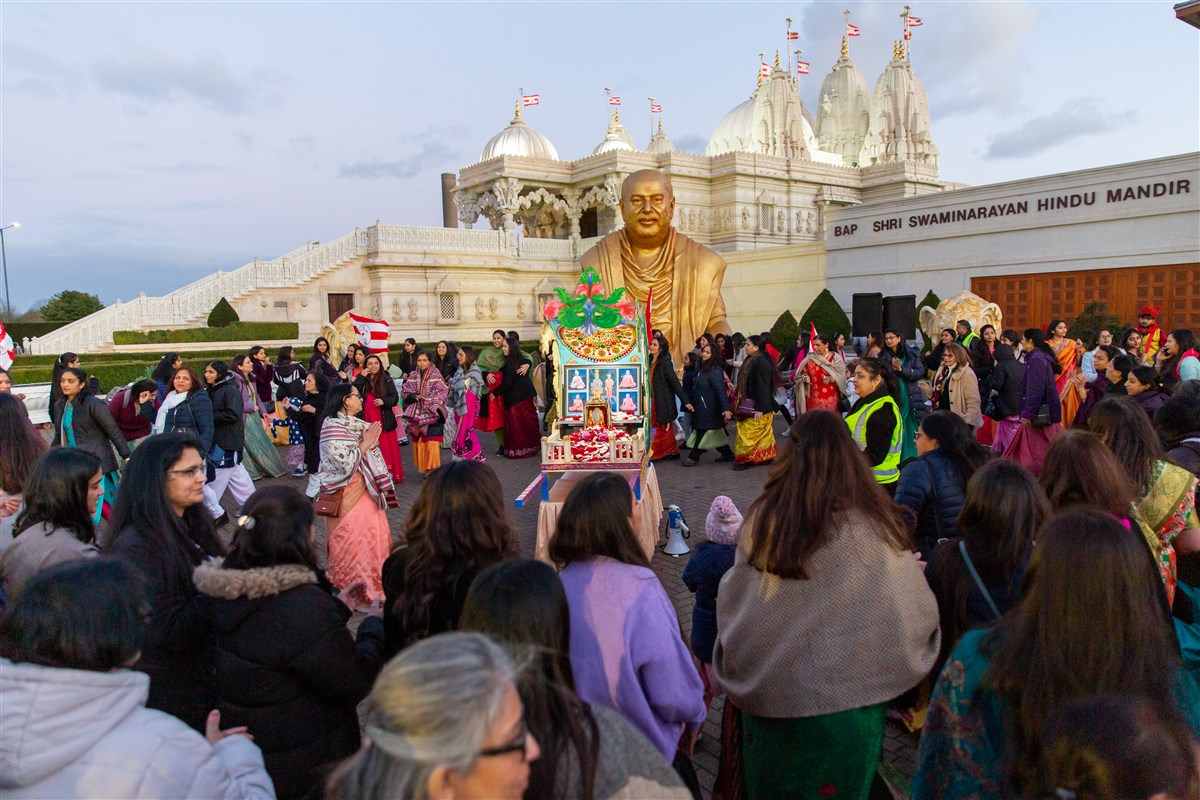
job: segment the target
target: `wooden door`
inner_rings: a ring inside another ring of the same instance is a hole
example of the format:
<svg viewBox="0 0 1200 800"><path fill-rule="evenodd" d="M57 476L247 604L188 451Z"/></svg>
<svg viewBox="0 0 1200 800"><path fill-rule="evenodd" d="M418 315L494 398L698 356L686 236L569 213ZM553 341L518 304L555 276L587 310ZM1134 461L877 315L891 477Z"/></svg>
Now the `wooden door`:
<svg viewBox="0 0 1200 800"><path fill-rule="evenodd" d="M1200 329L1200 264L1174 265L971 278L972 292L1001 306L1005 328L1044 327L1051 319L1060 318L1070 321L1090 302L1104 302L1110 312L1126 323L1133 323L1141 306L1147 304L1162 306L1159 322L1165 329L1182 328Z"/></svg>
<svg viewBox="0 0 1200 800"><path fill-rule="evenodd" d="M354 306L354 294L350 293L330 293L328 296L328 304L329 320L331 323L343 314L351 310Z"/></svg>

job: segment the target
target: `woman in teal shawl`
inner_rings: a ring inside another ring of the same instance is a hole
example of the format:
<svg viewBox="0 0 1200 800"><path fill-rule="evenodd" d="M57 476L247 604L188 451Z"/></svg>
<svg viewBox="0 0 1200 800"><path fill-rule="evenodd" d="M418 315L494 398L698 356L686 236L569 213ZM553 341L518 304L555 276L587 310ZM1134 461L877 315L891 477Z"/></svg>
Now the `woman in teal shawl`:
<svg viewBox="0 0 1200 800"><path fill-rule="evenodd" d="M1037 757L1042 729L1050 715L1068 702L1112 694L1134 694L1164 706L1175 706L1195 732L1200 733L1200 691L1195 676L1183 668L1161 579L1141 537L1112 516L1097 511L1075 510L1053 517L1039 537L1028 569L1024 599L993 629L966 632L951 655L933 693L920 743L912 794L912 800L1003 797L1036 797L1055 788L1039 786Z"/></svg>

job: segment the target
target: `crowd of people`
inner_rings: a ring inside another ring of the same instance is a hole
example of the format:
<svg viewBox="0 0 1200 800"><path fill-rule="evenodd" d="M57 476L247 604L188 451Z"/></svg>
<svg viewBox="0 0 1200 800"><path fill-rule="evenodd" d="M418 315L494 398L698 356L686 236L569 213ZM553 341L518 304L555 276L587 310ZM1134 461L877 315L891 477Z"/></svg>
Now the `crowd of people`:
<svg viewBox="0 0 1200 800"><path fill-rule="evenodd" d="M0 544L5 609L0 621L0 787L6 797L503 798L700 797L694 748L715 696L724 696L715 798L871 797L887 791L889 776L879 768L889 718L919 736L911 797L1187 798L1200 796L1200 584L1200 364L1191 332L1141 325L1134 336L1098 331L1089 350L1064 325L1001 332L962 321L923 356L896 331L872 334L849 358L842 335L800 336L781 356L766 335L702 337L677 374L665 338L650 345L652 455L693 466L709 448L737 469L765 463L762 491L742 504L717 496L682 580L696 595L689 637L637 538L641 511L625 478L600 471L576 481L561 508L547 563L521 557L515 526L478 432L493 429L507 458L534 454L540 434L528 360L504 331L485 352L444 342L428 353L409 340L393 364L358 348L336 365L320 339L307 369L284 347L273 364L262 349L195 369L170 352L152 375L102 399L73 354L61 364L50 445L29 422L19 397L0 390L0 514L12 535ZM402 442L425 480L394 538L385 512L396 506ZM298 480L255 488L254 479L290 471ZM325 517L325 553L315 539L316 517ZM775 414L789 425L777 443Z"/></svg>

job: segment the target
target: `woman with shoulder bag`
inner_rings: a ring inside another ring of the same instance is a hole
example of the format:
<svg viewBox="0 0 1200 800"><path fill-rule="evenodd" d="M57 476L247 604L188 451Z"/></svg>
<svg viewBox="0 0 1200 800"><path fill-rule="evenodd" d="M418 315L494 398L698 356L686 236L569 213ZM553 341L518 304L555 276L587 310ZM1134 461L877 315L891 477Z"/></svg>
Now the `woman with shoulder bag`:
<svg viewBox="0 0 1200 800"><path fill-rule="evenodd" d="M384 368L381 357L373 354L367 357L363 373L353 382L363 400L363 409L359 416L369 423L379 422L381 426L379 446L394 482L401 484L404 480L402 459L398 441L396 410L400 400L395 383Z"/></svg>
<svg viewBox="0 0 1200 800"><path fill-rule="evenodd" d="M755 335L748 338L745 346L747 357L739 373L737 388L737 406L735 412L737 435L734 450L736 463L734 467L735 472L745 470L754 465L772 461L776 455L776 446L772 426L774 418L774 404L773 382L776 372L775 365L764 350L765 341L761 335Z"/></svg>
<svg viewBox="0 0 1200 800"><path fill-rule="evenodd" d="M93 395L85 372L76 366L63 371L59 381L62 396L55 405L54 416L56 432L55 442L59 446L77 447L99 458L104 476L104 499L94 513L93 522L98 524L101 518L106 518L115 503L119 480L118 464L113 453L113 447L124 458L129 458L131 451L118 426L105 403Z"/></svg>
<svg viewBox="0 0 1200 800"><path fill-rule="evenodd" d="M180 366L172 376L172 389L167 395L157 413L153 433L181 433L189 435L199 441L207 466L207 458L212 446L215 428L211 399L198 373L191 366Z"/></svg>
<svg viewBox="0 0 1200 800"><path fill-rule="evenodd" d="M358 580L366 582L368 597L373 601L383 597L382 568L392 544L385 508L396 501L391 477L378 446L381 429L380 423L368 423L357 416L362 410L362 398L353 384L338 384L327 392L326 417L322 425L320 447L320 473L321 492L317 501L317 513L326 517L329 574L334 585L343 589Z"/></svg>

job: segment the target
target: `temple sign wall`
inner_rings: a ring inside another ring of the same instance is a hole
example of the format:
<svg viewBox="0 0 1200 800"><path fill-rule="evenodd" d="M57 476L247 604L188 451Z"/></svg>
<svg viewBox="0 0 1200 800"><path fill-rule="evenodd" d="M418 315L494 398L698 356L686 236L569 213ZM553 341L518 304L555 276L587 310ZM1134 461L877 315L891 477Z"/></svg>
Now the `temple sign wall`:
<svg viewBox="0 0 1200 800"><path fill-rule="evenodd" d="M873 203L831 211L826 222L827 286L846 309L856 291L922 297L930 288L943 298L971 288L973 279L1037 273L1070 273L1141 267L1195 264L1200 261L1200 154L1190 154L952 191L884 203ZM1138 302L1159 302L1157 297L1144 297ZM1098 297L1112 308L1114 298Z"/></svg>

